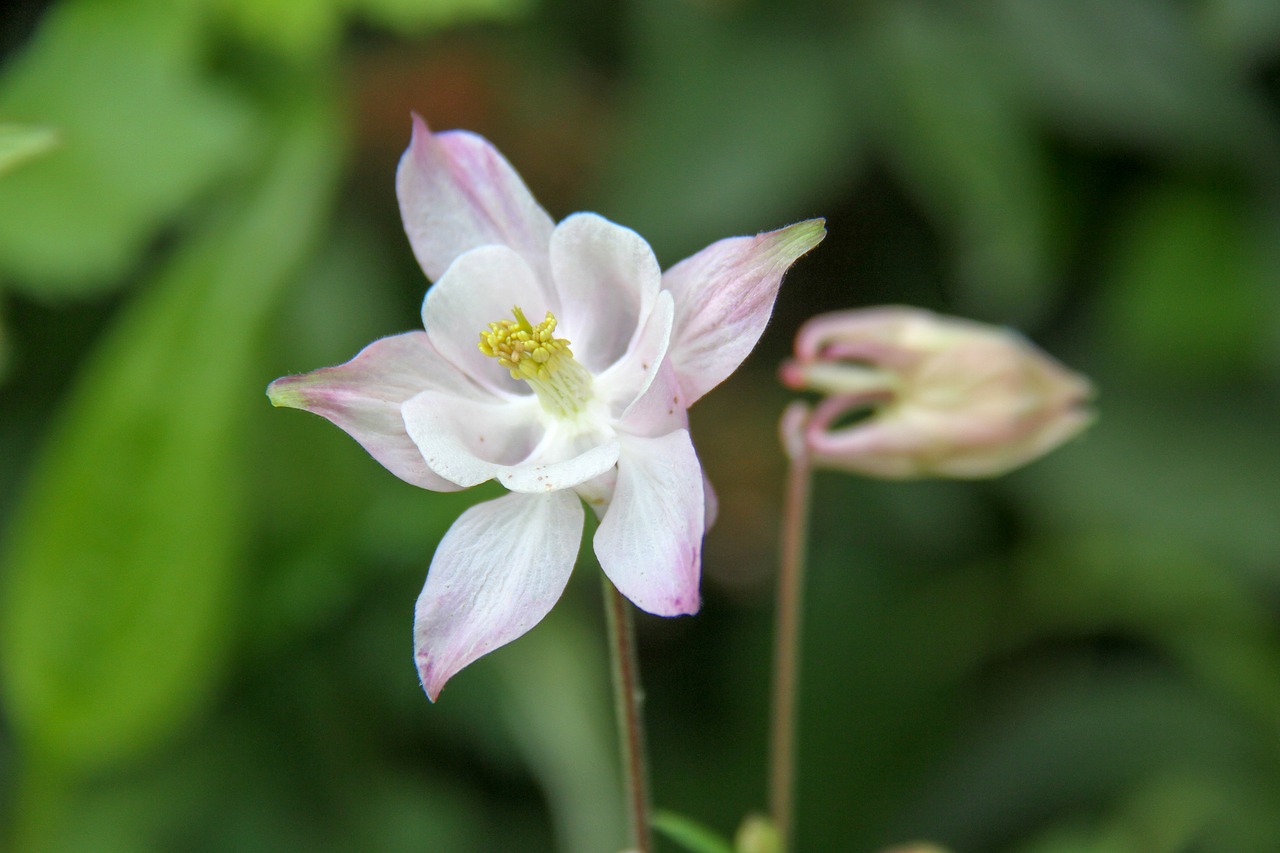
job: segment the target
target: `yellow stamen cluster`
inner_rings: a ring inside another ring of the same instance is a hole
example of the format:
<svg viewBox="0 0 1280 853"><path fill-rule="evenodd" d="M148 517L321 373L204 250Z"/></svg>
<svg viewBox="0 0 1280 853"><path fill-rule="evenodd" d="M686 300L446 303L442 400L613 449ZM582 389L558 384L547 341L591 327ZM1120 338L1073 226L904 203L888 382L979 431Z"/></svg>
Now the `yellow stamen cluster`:
<svg viewBox="0 0 1280 853"><path fill-rule="evenodd" d="M489 323L488 330L480 332L479 350L484 354L498 359L500 365L508 369L513 378L526 380L547 379L559 368L562 358L572 358L568 340L553 336L558 321L551 312L547 312L545 320L533 327L518 306L512 308L516 321L506 320Z"/></svg>
<svg viewBox="0 0 1280 853"><path fill-rule="evenodd" d="M554 337L557 319L549 310L544 321L535 326L530 323L519 307L512 307L515 321L505 320L489 323L487 330L480 332L479 348L485 355L496 358L501 365L509 370L511 377L528 382L547 411L562 417L573 417L584 411L592 397L593 376L575 360L567 339Z"/></svg>

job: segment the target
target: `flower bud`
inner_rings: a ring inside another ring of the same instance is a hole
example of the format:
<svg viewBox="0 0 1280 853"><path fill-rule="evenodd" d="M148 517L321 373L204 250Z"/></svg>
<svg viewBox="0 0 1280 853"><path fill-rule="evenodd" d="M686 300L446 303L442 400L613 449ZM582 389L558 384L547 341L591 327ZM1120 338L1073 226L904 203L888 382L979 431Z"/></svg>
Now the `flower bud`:
<svg viewBox="0 0 1280 853"><path fill-rule="evenodd" d="M881 478L900 479L931 477L979 478L999 475L1034 460L1080 432L1094 419L1085 405L1094 392L1091 385L1013 331L906 307L883 307L818 315L804 324L796 338L796 358L783 364L780 377L789 388L818 391L827 396L812 409L796 403L783 418L783 439L789 453L808 452L814 464Z"/></svg>
<svg viewBox="0 0 1280 853"><path fill-rule="evenodd" d="M743 822L735 835L734 844L734 853L782 853L783 843L777 829L771 820L761 815L749 815Z"/></svg>

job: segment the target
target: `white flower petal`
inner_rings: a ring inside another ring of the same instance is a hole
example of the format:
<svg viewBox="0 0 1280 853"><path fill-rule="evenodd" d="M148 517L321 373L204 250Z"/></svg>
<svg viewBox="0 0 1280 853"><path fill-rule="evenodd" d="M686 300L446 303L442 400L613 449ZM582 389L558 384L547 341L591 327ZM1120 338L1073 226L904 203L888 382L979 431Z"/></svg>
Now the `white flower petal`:
<svg viewBox="0 0 1280 853"><path fill-rule="evenodd" d="M538 493L571 488L608 470L616 463L619 451L617 441L599 434L578 433L554 424L548 429L536 398L515 398L496 402L465 399L427 392L406 402L403 409L407 432L433 471L465 488L495 478L511 491Z"/></svg>
<svg viewBox="0 0 1280 853"><path fill-rule="evenodd" d="M412 142L401 158L396 177L396 187L405 229L419 263L432 282L438 280L457 257L481 245L505 245L522 255L543 281L549 279L547 253L554 222L536 202L514 169L486 139L463 130L432 134L421 118L414 114Z"/></svg>
<svg viewBox="0 0 1280 853"><path fill-rule="evenodd" d="M819 243L825 234L822 220L810 220L758 236L723 239L675 265L663 275L662 287L672 292L676 302L676 325L670 352L690 405L734 371L755 346L769 319L782 277L796 259Z"/></svg>
<svg viewBox="0 0 1280 853"><path fill-rule="evenodd" d="M681 430L655 438L620 435L622 447L614 496L595 534L594 547L604 572L623 594L644 611L663 616L692 614L700 608L699 583L704 520L704 489L701 468L687 430Z"/></svg>
<svg viewBox="0 0 1280 853"><path fill-rule="evenodd" d="M617 424L617 429L629 434L650 437L662 436L679 429L687 429L688 424L687 407L678 376L670 361L664 360L644 393L625 410Z"/></svg>
<svg viewBox="0 0 1280 853"><path fill-rule="evenodd" d="M547 614L565 589L580 544L584 515L580 501L571 491L540 495L512 494L471 507L452 525L437 549L415 608L415 658L424 690L434 702L449 678L478 658L526 633Z"/></svg>
<svg viewBox="0 0 1280 853"><path fill-rule="evenodd" d="M354 437L370 454L396 476L416 486L436 491L453 491L460 488L432 471L407 433L401 413L402 403L427 389L440 389L457 396L478 396L482 392L439 355L424 332L413 332L380 339L364 348L357 356L344 364L275 380L266 391L274 405L302 409L321 415Z"/></svg>
<svg viewBox="0 0 1280 853"><path fill-rule="evenodd" d="M533 397L487 400L471 400L428 391L412 398L401 407L407 435L417 447L430 468L446 479L463 487L470 487L493 478L507 466L517 464L527 459L544 439L545 429L539 414L540 406Z"/></svg>
<svg viewBox="0 0 1280 853"><path fill-rule="evenodd" d="M624 412L648 391L664 362L671 338L674 320L674 303L669 292L660 292L642 328L625 355L597 377L595 383L596 392L616 417L625 418Z"/></svg>
<svg viewBox="0 0 1280 853"><path fill-rule="evenodd" d="M578 495L592 510L598 519L602 518L607 510L615 489L618 471L615 465L600 475L575 487L574 490Z"/></svg>
<svg viewBox="0 0 1280 853"><path fill-rule="evenodd" d="M499 482L511 491L537 493L576 487L603 474L615 466L621 448L614 437L590 432L584 433L571 426L560 426L552 424L543 441L524 462L502 468L495 475Z"/></svg>
<svg viewBox="0 0 1280 853"><path fill-rule="evenodd" d="M616 361L626 352L661 288L661 270L649 245L635 232L590 213L578 213L558 224L551 236L550 257L552 273L563 310L560 332L570 340L575 355L592 373L598 373Z"/></svg>
<svg viewBox="0 0 1280 853"><path fill-rule="evenodd" d="M542 287L532 270L520 255L505 246L488 246L473 250L458 258L439 281L427 291L422 312L424 324L436 348L462 371L487 387L510 394L529 395L528 385L516 379L492 357L484 355L478 348L479 336L491 323L513 318L512 306L520 307L534 324L540 322L547 310L559 311L552 295Z"/></svg>

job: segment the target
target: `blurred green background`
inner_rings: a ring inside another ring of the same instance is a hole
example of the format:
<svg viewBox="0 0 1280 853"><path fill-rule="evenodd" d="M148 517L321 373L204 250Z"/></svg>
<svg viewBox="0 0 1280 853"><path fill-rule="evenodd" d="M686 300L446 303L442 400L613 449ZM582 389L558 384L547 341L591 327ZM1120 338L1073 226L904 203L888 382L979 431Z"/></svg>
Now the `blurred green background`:
<svg viewBox="0 0 1280 853"><path fill-rule="evenodd" d="M693 410L693 432L722 508L705 548L704 611L693 619L640 621L656 802L729 834L746 812L762 809L771 607L782 468L775 423L787 398L773 377L799 322L815 312L891 301L1014 325L1099 384L1101 420L1086 436L1020 473L993 482L886 484L822 474L816 484L801 714L799 851L868 851L922 837L971 853L1252 853L1280 846L1280 2L1272 0L653 0L615 4L564 0L22 0L0 18L0 848L18 851L615 851L624 845L595 568L582 565L562 603L534 632L462 672L434 707L422 696L410 658L412 606L436 542L460 509L493 491L437 496L402 484L321 419L269 407L262 390L276 376L344 361L373 338L416 327L425 283L400 228L392 181L414 109L436 127L481 131L507 155L554 217L592 208L648 236L665 267L716 239L824 214L831 236L787 278L771 328L745 368Z"/></svg>

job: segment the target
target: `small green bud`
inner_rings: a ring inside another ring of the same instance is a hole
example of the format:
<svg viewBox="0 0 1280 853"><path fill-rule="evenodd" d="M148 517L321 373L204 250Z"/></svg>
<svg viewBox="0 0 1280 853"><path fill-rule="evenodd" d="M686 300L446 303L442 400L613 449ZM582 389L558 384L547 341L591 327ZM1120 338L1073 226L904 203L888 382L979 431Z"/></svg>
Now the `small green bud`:
<svg viewBox="0 0 1280 853"><path fill-rule="evenodd" d="M734 847L735 853L783 853L783 843L778 831L771 820L761 815L749 815L744 820L736 833Z"/></svg>

